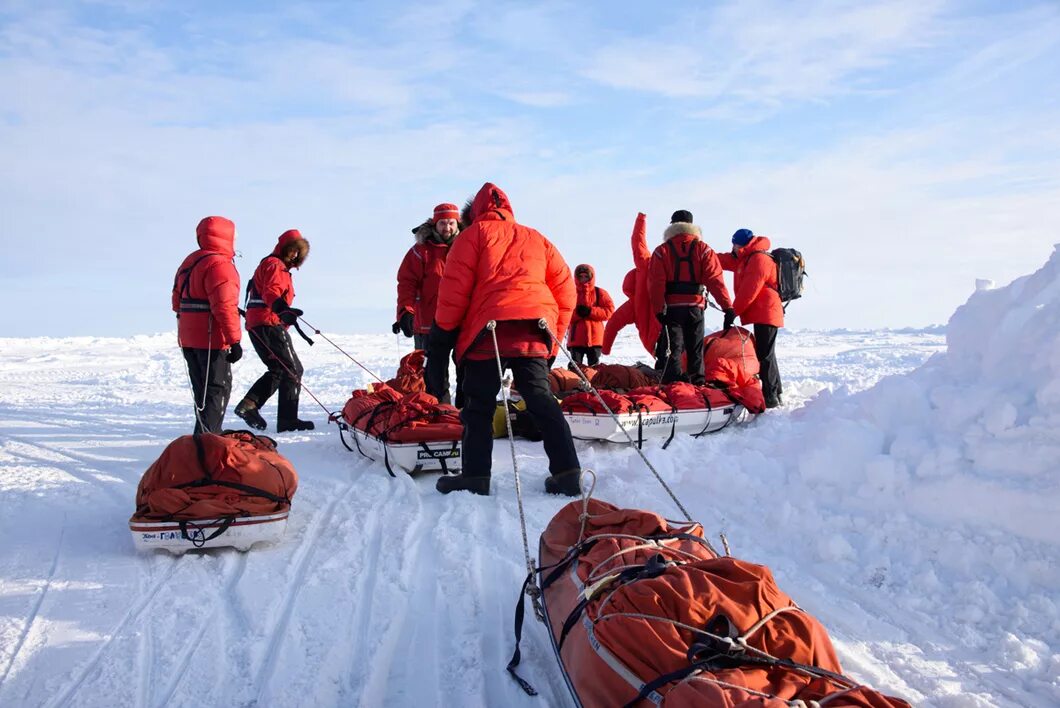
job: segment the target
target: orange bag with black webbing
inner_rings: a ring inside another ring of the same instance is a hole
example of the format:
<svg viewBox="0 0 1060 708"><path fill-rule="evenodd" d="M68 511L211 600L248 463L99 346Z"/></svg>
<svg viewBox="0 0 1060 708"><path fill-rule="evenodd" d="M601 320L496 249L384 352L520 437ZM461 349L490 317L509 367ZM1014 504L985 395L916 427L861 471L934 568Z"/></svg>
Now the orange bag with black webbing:
<svg viewBox="0 0 1060 708"><path fill-rule="evenodd" d="M134 521L208 519L232 516L255 516L287 511L298 484L297 474L288 460L276 450L276 444L272 439L245 431L227 431L222 434L185 435L171 442L144 474L137 489Z"/></svg>
<svg viewBox="0 0 1060 708"><path fill-rule="evenodd" d="M538 576L546 621L559 662L578 705L593 708L628 706L720 706L730 708L761 708L818 702L833 707L908 708L908 703L857 684L845 677L825 628L780 590L767 567L717 554L696 522L679 525L647 511L620 508L591 498L583 509L582 501L570 503L555 516L541 536ZM516 674L522 613L517 611L517 650L508 668L528 693L534 689Z"/></svg>

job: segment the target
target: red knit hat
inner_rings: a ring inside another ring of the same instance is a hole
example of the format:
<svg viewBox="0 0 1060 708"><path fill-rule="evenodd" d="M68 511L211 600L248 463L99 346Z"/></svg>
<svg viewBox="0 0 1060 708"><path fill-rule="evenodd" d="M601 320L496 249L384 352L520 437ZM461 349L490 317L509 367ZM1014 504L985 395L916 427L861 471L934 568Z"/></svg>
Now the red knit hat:
<svg viewBox="0 0 1060 708"><path fill-rule="evenodd" d="M454 204L450 203L442 203L435 207L432 219L432 223L436 223L441 220L446 219L450 219L459 220L460 216L458 207Z"/></svg>

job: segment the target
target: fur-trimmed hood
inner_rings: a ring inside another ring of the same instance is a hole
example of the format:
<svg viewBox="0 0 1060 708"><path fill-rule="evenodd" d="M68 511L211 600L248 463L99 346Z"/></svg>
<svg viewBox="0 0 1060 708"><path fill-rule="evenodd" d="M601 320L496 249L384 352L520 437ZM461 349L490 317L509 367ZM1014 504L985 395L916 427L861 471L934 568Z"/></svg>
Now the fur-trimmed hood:
<svg viewBox="0 0 1060 708"><path fill-rule="evenodd" d="M690 234L697 238L701 238L701 228L696 224L684 222L677 222L669 225L664 232L664 242L681 235Z"/></svg>
<svg viewBox="0 0 1060 708"><path fill-rule="evenodd" d="M284 253L289 247L293 247L297 249L293 262L289 264L289 268L298 268L303 264L310 250L310 244L301 234L297 229L291 229L284 232L279 238L276 246L272 254L282 259Z"/></svg>
<svg viewBox="0 0 1060 708"><path fill-rule="evenodd" d="M460 219L457 224L457 232L448 243L432 237L437 235L432 219L427 219L420 225L412 229L415 242L421 245L428 242L446 245L452 245L453 240L457 238L464 227L464 222Z"/></svg>

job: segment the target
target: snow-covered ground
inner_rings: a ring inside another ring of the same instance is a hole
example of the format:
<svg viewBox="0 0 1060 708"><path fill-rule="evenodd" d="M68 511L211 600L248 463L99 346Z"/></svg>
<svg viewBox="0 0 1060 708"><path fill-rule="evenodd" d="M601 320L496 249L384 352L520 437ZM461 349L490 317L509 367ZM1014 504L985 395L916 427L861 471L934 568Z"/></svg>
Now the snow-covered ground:
<svg viewBox="0 0 1060 708"><path fill-rule="evenodd" d="M176 557L135 554L126 524L139 477L168 441L191 429L190 393L173 334L129 338L2 339L0 349L0 706L564 705L568 698L543 627L531 621L524 643L524 673L543 694L529 699L503 672L512 650L512 613L524 569L511 463L497 440L492 497L438 495L432 477L390 479L382 467L345 450L308 395L303 410L319 423L317 432L280 437L301 478L285 540L247 553L220 551ZM787 404L740 429L647 451L650 460L709 531L725 531L736 555L772 566L781 586L829 627L847 673L922 706L1058 705L1060 693L1060 254L1040 271L1003 289L978 291L943 331L785 332L778 344ZM676 509L631 449L578 443L582 464L598 473L597 497L673 515ZM311 350L299 341L310 389L332 410L370 379L346 358L320 339ZM565 500L543 494L545 461L540 444L519 442L530 536L535 537ZM334 339L371 369L388 376L408 345L390 336L352 335ZM262 369L252 353L236 366L235 401ZM622 340L618 361L644 359L631 336Z"/></svg>

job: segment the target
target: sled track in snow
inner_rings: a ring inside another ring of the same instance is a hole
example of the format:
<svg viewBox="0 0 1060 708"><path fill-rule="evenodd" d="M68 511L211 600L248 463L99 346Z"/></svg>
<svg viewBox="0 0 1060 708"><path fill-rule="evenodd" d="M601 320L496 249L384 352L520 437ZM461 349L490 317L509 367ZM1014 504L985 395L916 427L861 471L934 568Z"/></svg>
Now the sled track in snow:
<svg viewBox="0 0 1060 708"><path fill-rule="evenodd" d="M67 704L76 691L82 686L91 673L98 665L104 654L113 642L130 622L140 617L155 597L158 591L174 573L181 559L174 558L162 575L149 587L123 616L81 671L78 674L76 679L49 701L45 704L46 708L56 708Z"/></svg>
<svg viewBox="0 0 1060 708"><path fill-rule="evenodd" d="M355 480L351 479L340 495L334 496L326 508L315 516L298 551L294 560L295 570L291 580L287 584L280 614L268 635L265 655L253 681L253 705L269 705L263 702L263 695L268 687L269 679L273 674L280 646L284 637L298 596L304 581L318 541L340 502L344 502L355 487Z"/></svg>
<svg viewBox="0 0 1060 708"><path fill-rule="evenodd" d="M1 693L11 670L14 665L37 618L41 608L50 588L58 567L65 534L65 523L60 529L60 533L53 559L42 589L35 601L21 631L10 658L0 678L0 693Z"/></svg>
<svg viewBox="0 0 1060 708"><path fill-rule="evenodd" d="M246 568L246 552L234 551L237 555L234 569L227 579L219 593L220 597L213 603L213 608L201 622L191 638L182 649L168 684L162 692L159 700L153 702L153 705L163 708L168 705L187 676L187 669L190 662L206 633L213 625L221 604L224 602L224 598L231 597L240 581Z"/></svg>

